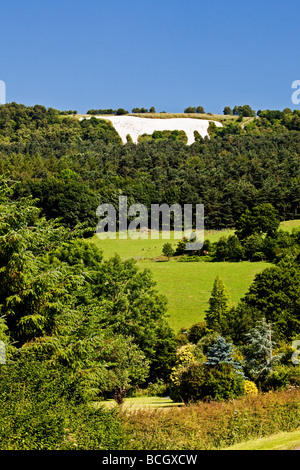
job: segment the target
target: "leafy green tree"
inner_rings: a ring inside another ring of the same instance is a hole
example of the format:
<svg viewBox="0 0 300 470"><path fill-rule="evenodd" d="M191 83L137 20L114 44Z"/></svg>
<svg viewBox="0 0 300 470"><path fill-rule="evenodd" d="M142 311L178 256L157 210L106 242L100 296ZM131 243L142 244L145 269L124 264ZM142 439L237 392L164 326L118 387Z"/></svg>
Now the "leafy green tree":
<svg viewBox="0 0 300 470"><path fill-rule="evenodd" d="M236 234L240 239L244 239L251 235L257 233L257 234L273 236L275 235L279 227L280 221L277 210L269 202L264 204L260 204L256 206L251 210L247 210L239 219L236 224Z"/></svg>
<svg viewBox="0 0 300 470"><path fill-rule="evenodd" d="M188 107L184 109L184 113L195 113L196 111L196 107L188 106Z"/></svg>
<svg viewBox="0 0 300 470"><path fill-rule="evenodd" d="M255 116L256 113L255 112L249 105L245 105L241 106L235 106L233 110L233 114L236 115L238 115L244 117L251 117Z"/></svg>
<svg viewBox="0 0 300 470"><path fill-rule="evenodd" d="M224 115L229 115L233 114L231 107L227 106L225 106L223 112Z"/></svg>
<svg viewBox="0 0 300 470"><path fill-rule="evenodd" d="M186 245L188 241L188 239L187 237L183 237L182 239L178 241L175 252L176 255L182 255L186 253Z"/></svg>
<svg viewBox="0 0 300 470"><path fill-rule="evenodd" d="M207 333L207 326L205 322L199 322L195 324L194 324L189 328L188 333L188 341L194 344L197 344L201 338L203 338Z"/></svg>
<svg viewBox="0 0 300 470"><path fill-rule="evenodd" d="M124 115L128 114L128 110L127 112L126 110L122 108L118 108L115 112L116 115Z"/></svg>
<svg viewBox="0 0 300 470"><path fill-rule="evenodd" d="M202 106L198 106L197 108L196 106L196 113L200 114L204 114L205 112L203 107Z"/></svg>
<svg viewBox="0 0 300 470"><path fill-rule="evenodd" d="M171 243L165 243L163 246L162 252L168 259L169 260L174 254L174 250Z"/></svg>
<svg viewBox="0 0 300 470"><path fill-rule="evenodd" d="M69 178L60 180L54 178L31 182L22 191L23 194L31 194L34 198L39 200L35 203L42 209L42 213L49 219L60 219L60 222L64 224L68 227L73 228L80 223L84 223L91 227L94 232L97 224L96 210L100 202L100 200L96 193L90 190L86 184Z"/></svg>
<svg viewBox="0 0 300 470"><path fill-rule="evenodd" d="M249 260L258 261L264 258L265 258L264 251L265 251L265 247L264 240L262 234L258 233L253 233L245 238L244 240L243 238L243 245L245 256L246 259Z"/></svg>
<svg viewBox="0 0 300 470"><path fill-rule="evenodd" d="M215 246L215 256L217 260L224 261L241 261L244 257L244 249L240 241L236 235L230 235L229 237L221 236Z"/></svg>
<svg viewBox="0 0 300 470"><path fill-rule="evenodd" d="M124 389L145 382L151 369L152 377L168 375L174 359L176 345L174 336L165 319L166 306L165 299L156 292L150 272L140 273L135 265L130 261L126 263L117 258L103 262L101 252L88 241L76 238L83 233L78 229L72 231L54 222L39 217L39 211L31 198L23 198L17 201L10 200L13 189L3 181L0 187L0 204L2 216L0 222L0 300L5 321L1 338L6 339L5 327L11 340L29 359L46 361L68 372L69 384L79 400L89 400L113 392L112 385L121 384ZM122 351L121 355L115 351Z"/></svg>
<svg viewBox="0 0 300 470"><path fill-rule="evenodd" d="M230 308L226 320L226 326L223 333L225 336L230 338L232 342L236 345L243 345L245 341L245 335L255 324L255 322L261 318L261 314L253 307L247 304L242 300L238 305Z"/></svg>
<svg viewBox="0 0 300 470"><path fill-rule="evenodd" d="M244 249L240 241L236 235L230 235L227 240L227 248L229 256L229 259L233 261L241 261L244 257Z"/></svg>
<svg viewBox="0 0 300 470"><path fill-rule="evenodd" d="M299 267L293 261L287 260L283 260L278 265L267 268L257 275L254 280L244 298L243 303L251 309L257 311L261 318L265 318L267 322L271 324L278 338L289 340L294 336L300 333L300 316L299 318L300 306L299 302L300 296L300 278Z"/></svg>
<svg viewBox="0 0 300 470"><path fill-rule="evenodd" d="M222 235L216 243L215 254L216 259L220 261L225 261L229 259L230 257L230 253L228 248L227 237Z"/></svg>
<svg viewBox="0 0 300 470"><path fill-rule="evenodd" d="M156 376L156 352L158 348L161 354L163 350L162 338L165 342L165 350L164 365L166 371L172 365L176 348L175 337L168 325L166 319L166 299L155 290L155 283L149 270L140 271L133 259L122 261L118 254L112 258L103 262L96 274L95 283L93 287L93 294L98 301L101 312L101 322L104 328L108 328L115 334L133 338L134 343L143 351L151 366L150 374ZM160 367L160 372L164 369Z"/></svg>

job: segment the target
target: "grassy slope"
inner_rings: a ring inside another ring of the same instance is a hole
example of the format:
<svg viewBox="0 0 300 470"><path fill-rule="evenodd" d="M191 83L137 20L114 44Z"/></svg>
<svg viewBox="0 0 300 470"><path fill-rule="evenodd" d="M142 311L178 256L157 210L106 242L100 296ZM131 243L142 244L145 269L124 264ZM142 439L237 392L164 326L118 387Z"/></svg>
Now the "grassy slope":
<svg viewBox="0 0 300 470"><path fill-rule="evenodd" d="M255 275L267 266L267 263L252 263L248 262L238 263L220 263L196 262L180 263L175 260L157 262L161 259L163 244L169 241L175 246L179 240L153 239L142 239L134 240L130 238L126 240L110 239L100 240L96 236L93 240L102 250L106 259L118 252L123 259L132 257L136 259L141 269L147 268L151 270L159 292L167 296L169 308L169 323L176 332L183 327L188 327L203 319L205 311L215 277L219 274L229 291L233 304L237 303L241 297L247 290ZM206 237L213 241L217 240L222 234L231 232L206 232Z"/></svg>
<svg viewBox="0 0 300 470"><path fill-rule="evenodd" d="M179 239L152 239L150 237L146 239L136 239L128 238L127 240L111 239L100 240L95 236L93 240L103 251L105 258L112 257L116 252L120 254L121 258L135 258L141 269L147 268L151 270L159 292L167 296L169 308L169 323L176 332L181 328L188 328L193 324L203 320L214 281L217 275L221 277L230 294L233 305L237 304L241 297L246 293L256 274L270 265L264 262L245 262L237 263L223 262L219 263L205 262L192 262L180 263L173 259L169 261L163 261L161 254L164 243L171 242L175 249ZM205 238L213 242L219 239L221 235L229 235L232 231L219 231L205 232ZM289 231L300 226L300 220L285 221L281 225L282 229Z"/></svg>
<svg viewBox="0 0 300 470"><path fill-rule="evenodd" d="M292 450L300 447L300 429L292 432L283 432L262 438L248 441L237 444L224 449L222 450Z"/></svg>
<svg viewBox="0 0 300 470"><path fill-rule="evenodd" d="M152 272L157 285L158 291L166 295L168 300L169 312L169 325L177 332L181 327L188 328L193 324L203 320L215 278L219 275L227 288L231 297L232 304L235 306L242 296L246 293L256 274L269 265L261 262L257 263L246 262L236 263L223 262L225 263L191 262L186 263L170 262L157 263L151 262L139 262L140 266L149 268Z"/></svg>

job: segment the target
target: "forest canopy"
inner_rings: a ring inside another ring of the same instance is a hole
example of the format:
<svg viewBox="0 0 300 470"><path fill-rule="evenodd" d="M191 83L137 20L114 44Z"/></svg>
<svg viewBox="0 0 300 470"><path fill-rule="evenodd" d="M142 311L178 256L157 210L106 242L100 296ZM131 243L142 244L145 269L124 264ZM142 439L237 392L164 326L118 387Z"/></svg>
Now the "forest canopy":
<svg viewBox="0 0 300 470"><path fill-rule="evenodd" d="M0 106L0 173L6 173L19 182L15 193L16 197L28 195L38 198L38 204L46 218L60 217L62 222L70 227L85 221L95 224L94 214L98 203L117 203L120 194L127 195L129 204L142 203L149 209L152 203L205 204L205 226L209 229L220 229L235 226L236 222L247 209L251 210L256 204L271 203L279 213L281 220L299 217L300 191L299 177L300 127L300 117L297 111L285 110L281 112L259 111L258 116L244 122L230 122L222 128L211 129L209 139L198 136L193 145L187 146L181 138L174 138L174 133L163 133L135 144L129 141L124 145L112 125L107 121L94 118L80 121L71 115L62 115L60 111L38 105L30 107L15 103Z"/></svg>

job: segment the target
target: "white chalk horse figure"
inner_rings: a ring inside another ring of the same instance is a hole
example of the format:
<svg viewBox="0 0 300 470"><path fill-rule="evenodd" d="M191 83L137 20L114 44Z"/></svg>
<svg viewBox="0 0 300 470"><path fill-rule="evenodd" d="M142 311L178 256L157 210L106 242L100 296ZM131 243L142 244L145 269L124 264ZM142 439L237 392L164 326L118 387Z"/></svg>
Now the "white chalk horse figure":
<svg viewBox="0 0 300 470"><path fill-rule="evenodd" d="M222 127L221 122L194 118L142 118L134 116L95 116L96 118L109 120L111 122L121 138L123 143L127 143L127 135L130 135L134 143L138 143L139 136L146 134L152 135L154 131L165 131L167 130L172 131L176 130L185 132L187 136L187 144L190 145L195 141L194 132L195 130L203 137L208 136L208 127L210 122L214 122L217 127Z"/></svg>

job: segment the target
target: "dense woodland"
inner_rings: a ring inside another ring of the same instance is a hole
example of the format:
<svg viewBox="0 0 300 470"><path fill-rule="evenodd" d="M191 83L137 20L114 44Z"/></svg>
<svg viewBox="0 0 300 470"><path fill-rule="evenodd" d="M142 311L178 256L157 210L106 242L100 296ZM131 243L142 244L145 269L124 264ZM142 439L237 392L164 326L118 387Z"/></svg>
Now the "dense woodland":
<svg viewBox="0 0 300 470"><path fill-rule="evenodd" d="M205 209L205 225L207 229L219 229L233 226L244 211L260 203L270 202L279 212L281 220L299 217L299 180L300 118L298 112L282 113L275 119L271 113L260 112L260 117L243 126L243 122L233 121L220 129L211 128L212 139L203 139L198 135L194 144L190 146L181 141L181 134L165 136L160 132L137 145L130 143L123 145L117 133L109 122L94 118L80 121L70 116L61 115L59 111L41 106L27 107L13 103L0 107L0 170L20 182L16 194L37 196L46 218L60 217L70 228L83 221L95 224L95 209L100 202L112 202L117 206L119 194L128 196L128 204L135 202L145 204L149 209L151 203L184 204L204 203Z"/></svg>
<svg viewBox="0 0 300 470"><path fill-rule="evenodd" d="M121 404L125 395L152 386L157 393L166 393L189 404L191 400L225 400L241 396L250 388L250 393L300 385L299 367L291 363L293 341L300 338L300 310L299 231L286 236L279 231L279 221L299 217L300 201L300 113L289 110L276 113L262 111L250 121L234 120L221 129L210 126L210 139L197 136L194 144L188 147L177 134L156 134L136 145L130 142L124 145L111 124L94 118L81 121L54 109L41 106L28 107L12 103L0 106L0 302L1 309L0 340L6 344L7 364L0 365L0 390L1 398L0 435L2 448L72 448L72 440L65 428L70 428L81 448L122 448L126 440L120 417L108 411L87 406L92 402L112 397ZM227 260L238 262L244 259L267 259L274 265L259 274L237 307L230 309L226 289L220 278L216 279L204 321L184 331L173 332L168 325L166 299L156 291L151 272L139 270L133 260L123 261L117 256L104 261L101 252L90 240L97 222L95 211L100 202L111 202L117 205L120 194L127 195L129 204L139 202L149 207L153 203L205 203L205 228L214 229L233 228L236 235L207 248L212 262Z"/></svg>

